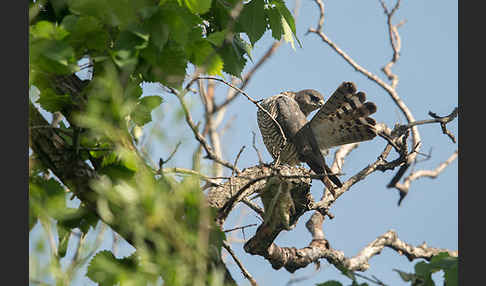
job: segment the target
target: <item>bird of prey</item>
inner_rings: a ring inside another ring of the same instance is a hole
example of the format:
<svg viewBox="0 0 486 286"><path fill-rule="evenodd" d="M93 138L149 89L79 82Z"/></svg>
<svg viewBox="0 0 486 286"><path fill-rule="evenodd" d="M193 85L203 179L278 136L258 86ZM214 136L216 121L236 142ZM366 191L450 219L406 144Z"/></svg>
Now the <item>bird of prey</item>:
<svg viewBox="0 0 486 286"><path fill-rule="evenodd" d="M259 108L257 112L257 121L265 146L274 159L281 163L295 165L304 162L317 174L331 174L330 168L326 165L324 158L330 148L351 143L364 141L373 139L376 135L375 127L376 121L368 116L376 112L376 105L372 102L365 102L366 96L364 92L358 92L354 83L350 82L343 82L325 103L322 95L317 90L307 89L296 92L283 92L263 100L260 104L267 112ZM338 187L342 187L342 184L336 175L328 175L329 179ZM311 112L319 109L309 122L306 118ZM284 140L282 130L287 140L286 144L282 147ZM275 122L279 124L281 129Z"/></svg>

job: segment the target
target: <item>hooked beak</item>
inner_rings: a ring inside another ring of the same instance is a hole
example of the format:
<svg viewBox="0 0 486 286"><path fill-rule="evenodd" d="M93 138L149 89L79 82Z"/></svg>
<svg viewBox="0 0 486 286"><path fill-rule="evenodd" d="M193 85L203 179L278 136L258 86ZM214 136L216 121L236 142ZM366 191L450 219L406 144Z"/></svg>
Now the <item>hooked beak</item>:
<svg viewBox="0 0 486 286"><path fill-rule="evenodd" d="M321 107L324 105L324 102L325 104L324 100L319 100L318 104L320 108Z"/></svg>

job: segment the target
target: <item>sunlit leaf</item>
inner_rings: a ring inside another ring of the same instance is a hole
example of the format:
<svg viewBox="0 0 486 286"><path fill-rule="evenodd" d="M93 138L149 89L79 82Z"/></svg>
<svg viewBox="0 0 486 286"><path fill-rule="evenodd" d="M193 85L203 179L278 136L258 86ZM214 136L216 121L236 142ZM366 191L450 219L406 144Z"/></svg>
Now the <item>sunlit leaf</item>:
<svg viewBox="0 0 486 286"><path fill-rule="evenodd" d="M151 115L152 110L157 107L162 103L162 98L159 96L145 96L139 100L139 102L136 106L135 110L132 113L131 119L132 117L132 119L137 125L142 126L151 121L152 120Z"/></svg>
<svg viewBox="0 0 486 286"><path fill-rule="evenodd" d="M197 14L201 14L205 13L210 9L212 0L184 0L185 5L187 6L192 13Z"/></svg>
<svg viewBox="0 0 486 286"><path fill-rule="evenodd" d="M244 31L248 36L252 44L256 43L263 35L266 30L266 26L264 7L264 0L253 0L246 4L245 4L243 9L237 20L238 22L239 31Z"/></svg>

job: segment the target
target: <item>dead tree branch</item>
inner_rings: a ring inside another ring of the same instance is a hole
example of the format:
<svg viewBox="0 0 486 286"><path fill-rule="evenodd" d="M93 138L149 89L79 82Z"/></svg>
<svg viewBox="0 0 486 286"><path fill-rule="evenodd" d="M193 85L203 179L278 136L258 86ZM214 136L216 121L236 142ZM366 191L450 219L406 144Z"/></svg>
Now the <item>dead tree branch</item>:
<svg viewBox="0 0 486 286"><path fill-rule="evenodd" d="M331 264L340 267L344 267L351 271L366 271L369 267L368 261L374 256L380 254L382 250L386 247L393 249L401 255L405 255L409 261L421 258L428 260L442 252L446 252L451 256L458 257L458 251L453 251L445 249L429 247L424 243L418 246L413 246L399 239L397 234L394 230L390 230L364 247L356 256L350 258L345 256L343 252L338 250L332 249L326 239L313 239L308 246L300 249L293 247L280 247L273 243L263 252L258 253L270 262L274 269L284 268L291 273L312 263L318 262L321 259L325 259ZM251 249L245 249L248 253L255 254Z"/></svg>
<svg viewBox="0 0 486 286"><path fill-rule="evenodd" d="M240 172L240 170L229 162L224 160L215 154L204 137L200 133L194 122L186 104L182 94L176 94L183 109L185 116L186 122L189 126L194 134L196 139L203 147L207 153L207 157L212 160L228 168L237 172Z"/></svg>
<svg viewBox="0 0 486 286"><path fill-rule="evenodd" d="M397 94L396 87L398 81L398 77L390 72L390 67L398 61L401 44L400 38L397 30L402 24L394 26L390 23L393 16L399 7L400 0L390 12L383 3L381 2L387 16L387 21L389 29L390 40L392 44L392 49L394 53L391 61L385 66L384 70L388 77L392 82L390 85L371 72L356 63L353 59L328 37L322 31L324 20L324 5L322 0L315 0L320 12L320 16L316 28L309 28L308 33L314 33L320 37L322 41L327 44L349 64L357 71L368 78L386 91L404 115L409 123L416 121L410 110ZM412 126L412 134L413 146L417 146L416 152L412 152L407 158L409 165L413 162L419 149L420 135L416 126Z"/></svg>
<svg viewBox="0 0 486 286"><path fill-rule="evenodd" d="M223 246L230 254L242 272L246 279L248 279L252 286L256 286L258 285L254 279L251 275L238 258L234 252L231 248L228 242L224 241L223 242Z"/></svg>
<svg viewBox="0 0 486 286"><path fill-rule="evenodd" d="M399 205L408 192L412 182L422 177L435 178L449 165L456 159L458 155L457 149L447 160L442 163L436 168L433 170L421 170L413 172L405 178L403 183L399 183L391 184L387 187L391 188L393 187L399 190L400 194L400 198L398 203Z"/></svg>

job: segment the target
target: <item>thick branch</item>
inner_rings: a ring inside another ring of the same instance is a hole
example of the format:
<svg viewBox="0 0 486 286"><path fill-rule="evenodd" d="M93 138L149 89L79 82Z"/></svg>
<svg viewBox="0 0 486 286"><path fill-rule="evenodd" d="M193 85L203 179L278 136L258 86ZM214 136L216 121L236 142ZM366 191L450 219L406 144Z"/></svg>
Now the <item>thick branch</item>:
<svg viewBox="0 0 486 286"><path fill-rule="evenodd" d="M446 252L451 256L458 257L458 251L428 247L425 243L418 246L413 246L399 239L395 231L390 230L373 241L361 250L356 256L349 258L341 251L330 248L329 243L324 239L313 239L307 247L299 249L292 247L280 247L273 243L268 248L266 252L262 256L270 262L275 269L279 269L283 267L288 271L292 273L301 268L303 268L312 263L316 263L321 259L325 259L330 263L338 267L344 267L349 270L354 271L366 271L369 267L368 261L374 256L380 254L383 249L387 247L396 251L401 255L405 255L410 261L421 258L428 260L442 252Z"/></svg>

